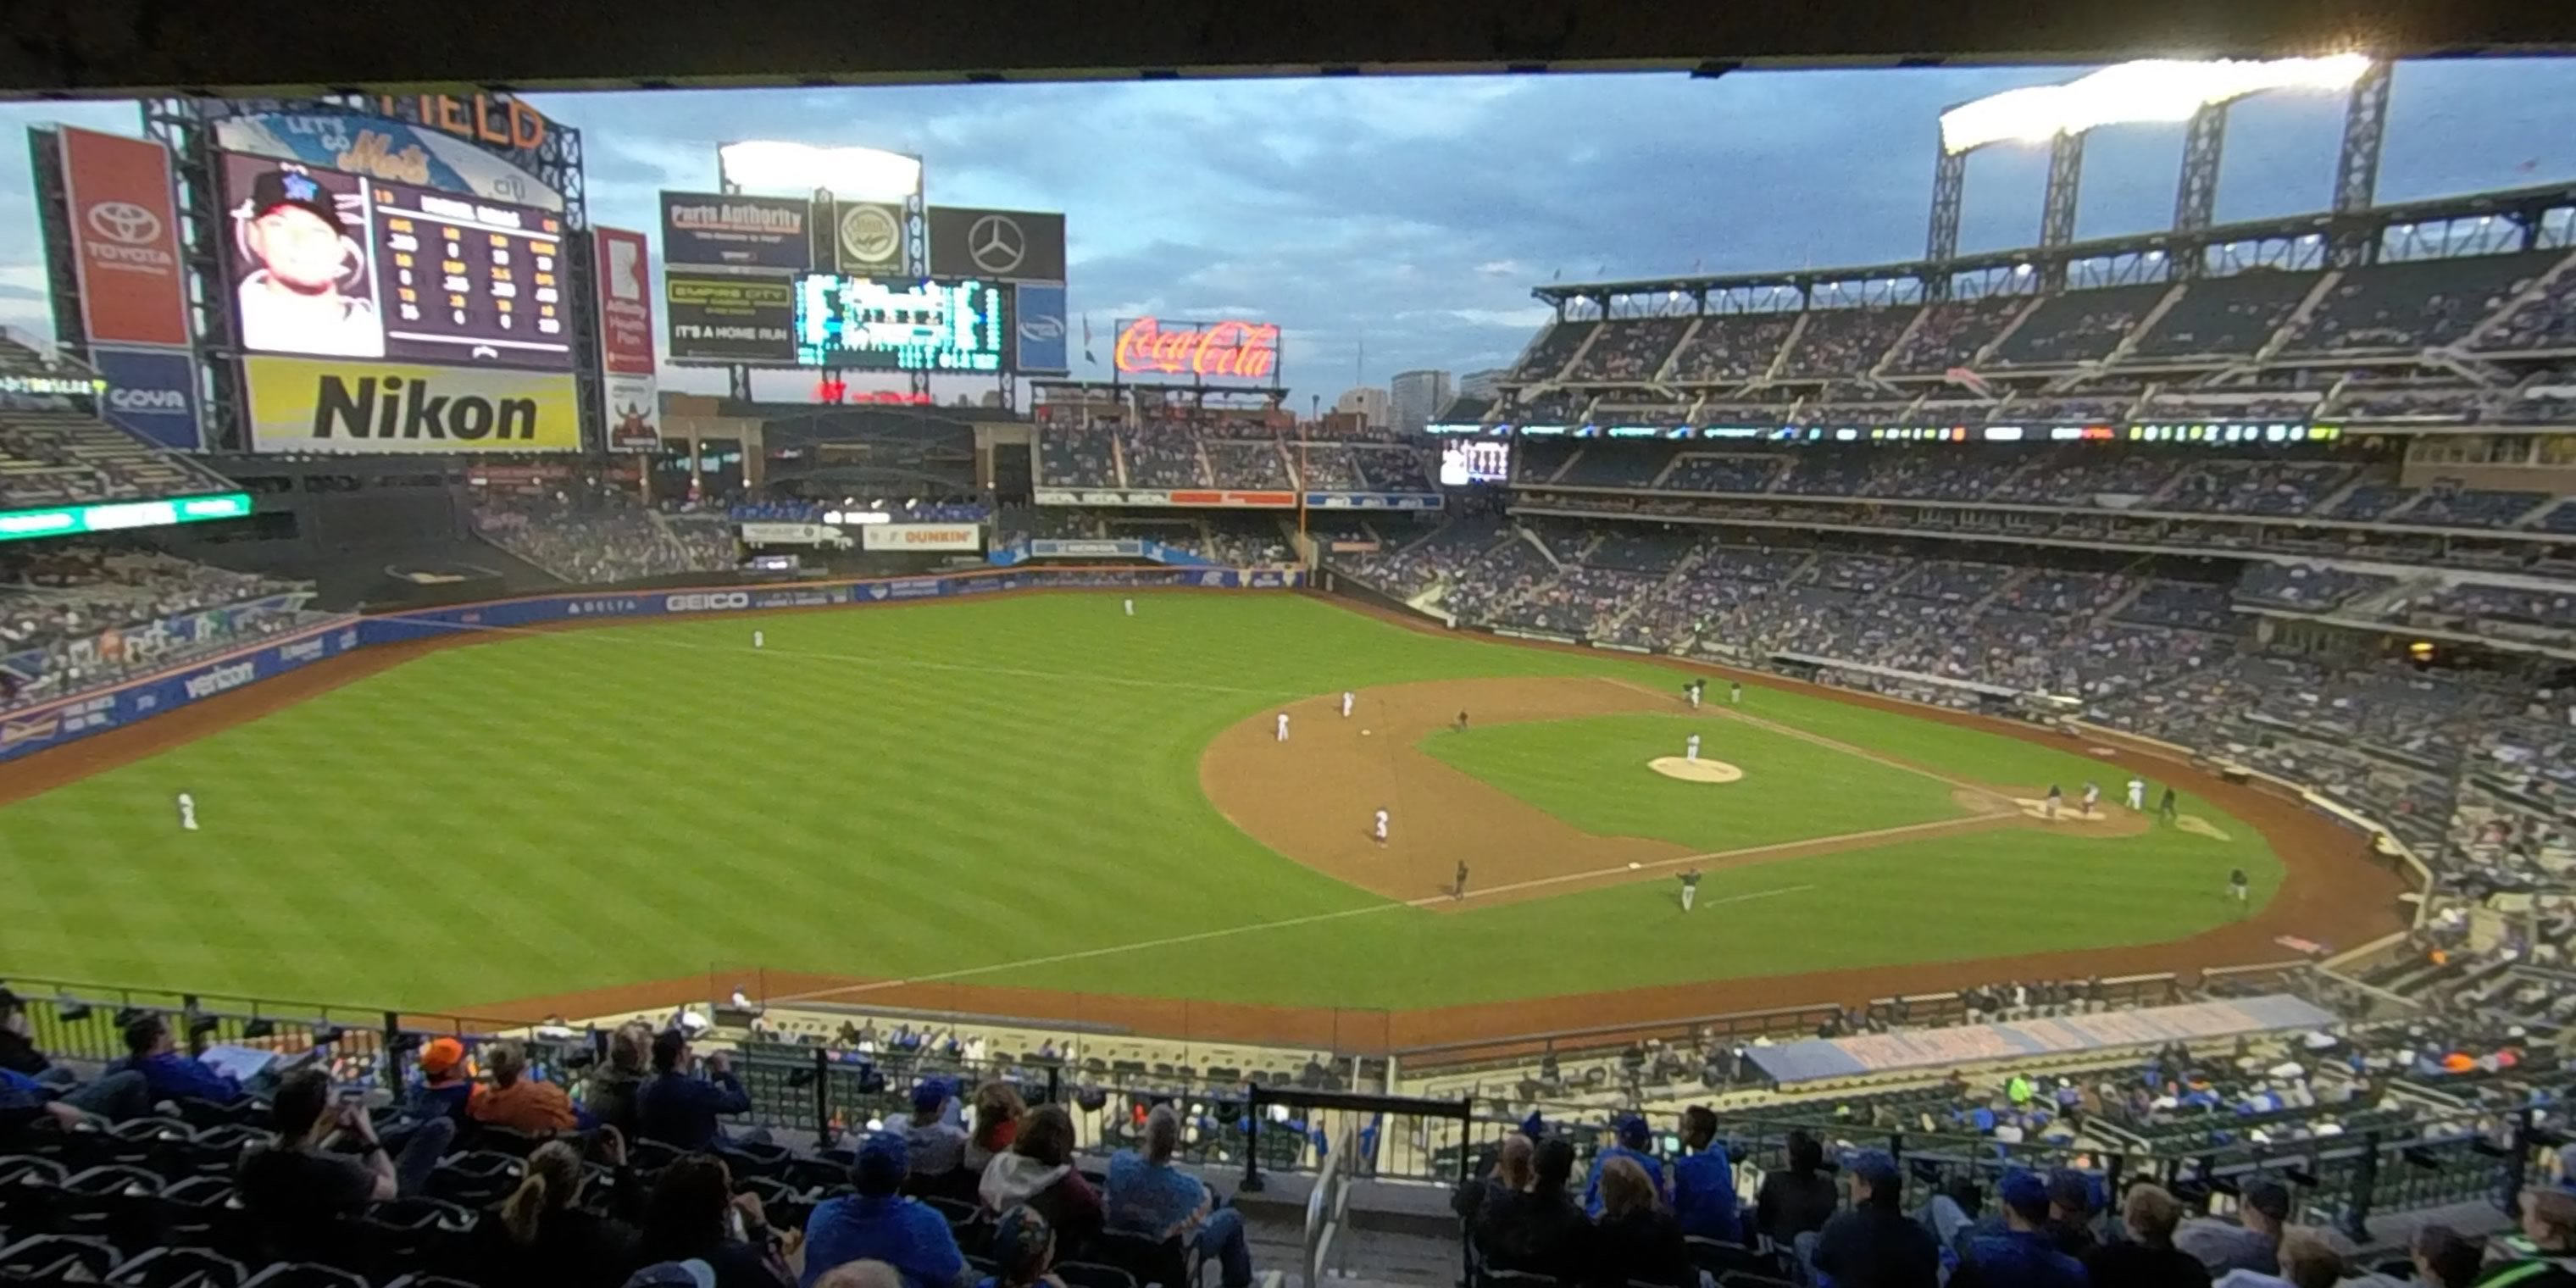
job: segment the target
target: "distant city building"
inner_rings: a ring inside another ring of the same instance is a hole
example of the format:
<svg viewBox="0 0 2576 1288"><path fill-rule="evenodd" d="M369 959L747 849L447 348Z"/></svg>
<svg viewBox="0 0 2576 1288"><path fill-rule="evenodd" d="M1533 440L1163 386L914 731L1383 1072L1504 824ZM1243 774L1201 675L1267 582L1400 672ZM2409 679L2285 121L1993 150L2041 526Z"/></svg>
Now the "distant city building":
<svg viewBox="0 0 2576 1288"><path fill-rule="evenodd" d="M1509 375L1509 368L1495 368L1468 373L1457 382L1456 390L1457 396L1492 401L1499 395L1501 382Z"/></svg>
<svg viewBox="0 0 2576 1288"><path fill-rule="evenodd" d="M1333 405L1335 412L1357 416L1366 424L1373 427L1382 427L1389 424L1389 395L1386 390L1373 387L1359 387L1348 390L1338 397Z"/></svg>
<svg viewBox="0 0 2576 1288"><path fill-rule="evenodd" d="M1392 378L1389 402L1389 424L1399 432L1418 433L1448 404L1452 393L1451 374L1444 370L1423 369L1399 373Z"/></svg>

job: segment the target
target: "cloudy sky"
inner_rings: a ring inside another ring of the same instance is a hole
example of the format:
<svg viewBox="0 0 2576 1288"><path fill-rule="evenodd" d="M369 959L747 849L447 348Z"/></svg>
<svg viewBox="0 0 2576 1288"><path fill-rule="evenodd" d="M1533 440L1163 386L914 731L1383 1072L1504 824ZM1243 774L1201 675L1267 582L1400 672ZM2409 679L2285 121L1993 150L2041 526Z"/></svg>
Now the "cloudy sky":
<svg viewBox="0 0 2576 1288"><path fill-rule="evenodd" d="M531 101L583 133L594 222L652 230L657 189L712 189L716 143L758 137L886 147L923 155L933 203L1065 210L1069 218L1071 307L1104 334L1113 316L1266 317L1284 324L1286 383L1324 396L1419 365L1465 371L1507 363L1545 318L1529 289L1550 280L1883 263L1921 254L1939 110L1958 101L2078 73L2012 69L1746 73L1703 82L1675 76L1370 79L542 95ZM2409 63L2398 68L2379 195L2390 202L2576 178L2576 60ZM2328 200L2341 118L2341 97L2278 97L2241 102L2232 114L2217 214L2223 222L2319 210ZM2117 126L2096 132L2087 148L2079 237L2150 231L2170 223L2180 126ZM1992 149L1973 158L1962 242L1966 249L2003 249L2035 241L2047 158L2034 149ZM29 173L0 164L0 323L50 335ZM133 104L0 106L0 126L54 121L139 133ZM798 397L803 383L781 375L762 393ZM707 373L671 373L665 380L703 389Z"/></svg>

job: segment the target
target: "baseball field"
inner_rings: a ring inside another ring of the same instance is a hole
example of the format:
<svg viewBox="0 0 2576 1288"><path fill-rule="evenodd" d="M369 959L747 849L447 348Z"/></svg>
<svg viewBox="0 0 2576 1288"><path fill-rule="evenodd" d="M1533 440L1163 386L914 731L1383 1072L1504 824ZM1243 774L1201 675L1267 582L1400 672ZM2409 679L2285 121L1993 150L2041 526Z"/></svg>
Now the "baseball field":
<svg viewBox="0 0 2576 1288"><path fill-rule="evenodd" d="M1139 595L1056 592L938 605L592 626L366 651L0 770L0 884L11 892L0 970L21 975L457 1011L754 965L813 981L922 981L1294 1008L1483 1008L1535 999L1599 1020L1572 995L1659 996L1659 1005L1785 1004L1969 978L2218 965L2283 958L2278 935L2352 940L2387 927L2395 879L2358 860L2358 842L2292 806L2161 760L2058 736L1750 677L1739 704L1716 673L1698 711L1681 699L1682 670L1637 658L1461 638L1288 593ZM2131 776L2149 780L2148 811L2124 806ZM2228 897L2236 868L2251 876L2250 906ZM196 801L199 829L179 827L178 793ZM2169 783L2180 791L2173 821L2152 808ZM1695 909L1682 909L1683 874L1699 873ZM2081 816L2084 783L2100 783L2103 804Z"/></svg>

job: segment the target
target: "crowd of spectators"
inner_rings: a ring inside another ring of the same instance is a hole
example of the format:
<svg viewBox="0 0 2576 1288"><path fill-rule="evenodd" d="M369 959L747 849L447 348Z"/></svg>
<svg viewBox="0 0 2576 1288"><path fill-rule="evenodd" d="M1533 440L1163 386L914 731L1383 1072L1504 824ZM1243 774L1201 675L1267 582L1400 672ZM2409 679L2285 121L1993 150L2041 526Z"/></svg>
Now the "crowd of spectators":
<svg viewBox="0 0 2576 1288"><path fill-rule="evenodd" d="M1576 382L1640 382L1653 380L1690 326L1693 319L1685 318L1646 318L1602 323L1592 341L1564 377Z"/></svg>
<svg viewBox="0 0 2576 1288"><path fill-rule="evenodd" d="M981 502L944 501L936 502L909 500L894 504L879 500L862 503L852 498L838 502L793 499L736 502L727 509L727 517L734 522L779 522L824 523L826 513L883 513L892 516L891 521L911 523L983 523L993 520L993 507Z"/></svg>
<svg viewBox="0 0 2576 1288"><path fill-rule="evenodd" d="M2162 284L2067 291L2047 297L1996 349L1992 360L1998 367L2060 365L2097 360L2107 357L2171 288Z"/></svg>
<svg viewBox="0 0 2576 1288"><path fill-rule="evenodd" d="M141 546L101 541L78 544L49 543L25 548L0 547L0 707L19 707L64 696L284 632L320 619L303 608L313 588L309 584L222 569Z"/></svg>
<svg viewBox="0 0 2576 1288"><path fill-rule="evenodd" d="M1421 440L1402 441L1391 433L1311 432L1317 427L1300 427L1297 437L1252 437L1240 425L1201 425L1178 420L1155 420L1139 426L1048 426L1039 433L1041 482L1050 485L1149 488L1223 487L1265 489L1296 488L1425 492L1433 491L1428 449Z"/></svg>
<svg viewBox="0 0 2576 1288"><path fill-rule="evenodd" d="M2456 343L2560 259L2565 252L2545 251L2380 264L2348 270L2321 298L2287 348L2301 352L2412 352Z"/></svg>
<svg viewBox="0 0 2576 1288"><path fill-rule="evenodd" d="M2026 295L2000 295L1928 306L1920 324L1892 353L1885 366L1892 373L1939 375L1952 368L1968 365L2032 299Z"/></svg>
<svg viewBox="0 0 2576 1288"><path fill-rule="evenodd" d="M730 570L736 566L734 542L722 519L711 515L667 516L650 510L611 490L576 498L560 493L545 497L491 493L479 497L473 519L477 535L562 581L578 584L606 584L691 573Z"/></svg>
<svg viewBox="0 0 2576 1288"><path fill-rule="evenodd" d="M106 423L75 412L0 408L0 510L175 497L237 490L231 482L186 457L154 447Z"/></svg>
<svg viewBox="0 0 2576 1288"><path fill-rule="evenodd" d="M2133 346L2132 354L2139 358L2245 356L2257 353L2292 315L2319 279L2316 273L2254 268L2224 277L2205 277L2187 284L2183 294Z"/></svg>
<svg viewBox="0 0 2576 1288"><path fill-rule="evenodd" d="M1670 365L1672 377L1680 382L1702 384L1745 381L1767 373L1800 316L1795 313L1733 313L1704 315L1697 328L1673 355Z"/></svg>
<svg viewBox="0 0 2576 1288"><path fill-rule="evenodd" d="M1916 318L1919 306L1899 306L1811 309L1804 327L1781 364L1784 378L1861 375L1870 372Z"/></svg>

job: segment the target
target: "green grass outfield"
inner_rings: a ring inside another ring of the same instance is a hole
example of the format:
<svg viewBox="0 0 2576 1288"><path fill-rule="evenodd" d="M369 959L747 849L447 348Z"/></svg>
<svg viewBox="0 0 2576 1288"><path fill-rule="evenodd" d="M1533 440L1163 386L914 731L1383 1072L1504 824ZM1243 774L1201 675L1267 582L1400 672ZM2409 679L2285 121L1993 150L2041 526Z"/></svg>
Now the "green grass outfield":
<svg viewBox="0 0 2576 1288"><path fill-rule="evenodd" d="M765 617L766 650L749 649L750 619L714 618L527 635L433 654L193 744L0 810L0 883L11 891L0 973L436 1010L696 973L717 962L879 977L961 974L967 982L1313 1006L1416 1007L1745 976L2162 941L2220 922L2224 873L2241 864L2268 898L2282 869L2253 830L2185 799L2234 835L2226 842L2171 831L2090 844L2020 830L1933 838L1710 875L1687 922L1659 883L1439 914L1393 905L1280 857L1233 829L1197 791L1200 752L1217 732L1284 699L1413 680L1599 674L1671 690L1672 673L1627 660L1433 636L1288 595L1154 595L1129 619L1107 592ZM1439 754L1589 829L1660 835L1654 777L1638 766L1608 789L1548 768L1606 758L1614 727L1646 715L1480 731ZM2098 761L2018 740L1753 685L1745 711L1992 783L2025 784L2103 776ZM1706 750L1856 819L1946 805L1921 779L1794 740L1723 725ZM1720 843L1749 845L1748 831L1796 812L1747 806ZM171 797L194 793L204 830L178 830ZM1231 927L1241 932L1159 947L1126 948ZM1727 913L1729 898L1806 886Z"/></svg>

